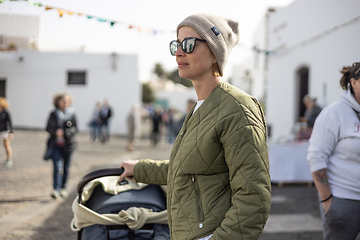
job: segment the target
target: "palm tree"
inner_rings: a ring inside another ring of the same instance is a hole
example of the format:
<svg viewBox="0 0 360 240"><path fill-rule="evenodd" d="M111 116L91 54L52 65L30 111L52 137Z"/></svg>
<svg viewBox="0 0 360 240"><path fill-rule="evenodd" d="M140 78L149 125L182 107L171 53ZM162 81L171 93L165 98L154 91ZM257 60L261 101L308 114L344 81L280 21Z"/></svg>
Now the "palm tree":
<svg viewBox="0 0 360 240"><path fill-rule="evenodd" d="M153 73L160 79L161 79L166 77L166 73L161 63L156 63L152 71L152 73Z"/></svg>
<svg viewBox="0 0 360 240"><path fill-rule="evenodd" d="M149 83L142 83L142 99L143 103L152 103L154 100L154 96L153 91Z"/></svg>

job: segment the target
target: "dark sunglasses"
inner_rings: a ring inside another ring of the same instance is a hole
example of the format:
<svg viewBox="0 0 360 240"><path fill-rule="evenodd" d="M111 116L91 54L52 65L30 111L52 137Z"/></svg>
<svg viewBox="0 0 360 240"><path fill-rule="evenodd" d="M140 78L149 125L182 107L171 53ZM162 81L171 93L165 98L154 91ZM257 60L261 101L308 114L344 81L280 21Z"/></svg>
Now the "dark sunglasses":
<svg viewBox="0 0 360 240"><path fill-rule="evenodd" d="M179 47L181 46L182 51L188 54L192 53L194 51L195 47L196 41L206 42L206 40L198 38L192 37L188 37L190 38L186 38L180 43L176 40L171 41L170 44L170 51L171 55L175 56L175 54Z"/></svg>

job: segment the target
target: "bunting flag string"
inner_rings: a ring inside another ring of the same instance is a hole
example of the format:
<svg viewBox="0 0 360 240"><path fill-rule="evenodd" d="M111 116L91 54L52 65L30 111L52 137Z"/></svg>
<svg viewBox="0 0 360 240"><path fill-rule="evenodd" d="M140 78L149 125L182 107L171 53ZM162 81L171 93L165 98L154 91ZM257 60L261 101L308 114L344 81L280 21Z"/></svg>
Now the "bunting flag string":
<svg viewBox="0 0 360 240"><path fill-rule="evenodd" d="M75 15L88 17L86 18L91 19L97 19L98 22L108 22L112 28L115 24L120 24L127 25L128 28L136 30L140 33L152 34L154 35L169 32L169 33L173 33L175 31L167 31L156 29L149 28L141 26L135 25L121 21L117 21L98 17L81 13L76 12L65 9L55 7L46 5L39 2L34 2L30 0L8 0L11 1L16 1L21 2L19 1L27 2L31 5L37 7L45 7L45 11L52 10L56 10L58 13L60 18L67 14L70 16ZM0 0L0 4L6 1L7 0Z"/></svg>

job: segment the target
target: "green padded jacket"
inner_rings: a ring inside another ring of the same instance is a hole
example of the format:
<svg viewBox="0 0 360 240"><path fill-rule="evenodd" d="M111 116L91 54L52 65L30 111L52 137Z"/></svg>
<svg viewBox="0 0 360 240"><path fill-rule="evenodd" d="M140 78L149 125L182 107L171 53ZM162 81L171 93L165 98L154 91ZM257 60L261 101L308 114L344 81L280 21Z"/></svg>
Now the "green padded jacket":
<svg viewBox="0 0 360 240"><path fill-rule="evenodd" d="M134 167L134 177L136 181L151 184L167 185L167 205L169 226L172 240L198 239L213 234L212 239L257 239L262 231L269 215L271 200L271 188L266 140L266 124L262 110L257 100L235 87L222 81L212 92L199 108L192 114L194 107L185 119L183 126L175 141L169 160L157 161L147 159L139 161Z"/></svg>

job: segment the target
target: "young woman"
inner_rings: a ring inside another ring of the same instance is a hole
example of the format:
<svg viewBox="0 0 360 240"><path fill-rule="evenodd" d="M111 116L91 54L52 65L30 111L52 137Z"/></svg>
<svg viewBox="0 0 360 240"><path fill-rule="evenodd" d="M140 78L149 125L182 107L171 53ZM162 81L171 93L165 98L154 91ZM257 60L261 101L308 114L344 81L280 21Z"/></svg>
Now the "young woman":
<svg viewBox="0 0 360 240"><path fill-rule="evenodd" d="M342 95L338 101L324 108L316 119L310 141L307 158L320 199L320 207L323 224L325 240L339 239L346 240L355 240L360 230L360 151L360 79L360 61L351 66L343 67L341 72L343 75L340 81L341 86L346 92Z"/></svg>
<svg viewBox="0 0 360 240"><path fill-rule="evenodd" d="M5 163L6 167L10 167L13 165L12 156L12 149L10 145L11 141L14 137L13 133L13 129L10 114L8 110L7 110L9 104L5 97L0 97L0 138L3 142L5 149L7 157Z"/></svg>
<svg viewBox="0 0 360 240"><path fill-rule="evenodd" d="M66 185L72 153L76 146L75 137L77 130L76 117L74 111L70 106L72 100L70 95L66 94L56 94L53 99L55 110L50 114L47 125L46 130L50 135L47 143L48 147L53 148L52 158L54 166L53 171L53 190L51 195L54 199L61 197L67 198L68 194L66 190Z"/></svg>
<svg viewBox="0 0 360 240"><path fill-rule="evenodd" d="M168 221L172 240L185 239L257 239L265 225L270 209L271 192L266 141L266 126L264 116L258 101L244 92L225 82L221 78L229 53L237 43L239 38L238 23L230 19L208 14L190 15L177 26L177 40L170 42L170 51L176 58L180 77L190 79L195 87L198 100L187 116L173 146L170 160L159 161L149 160L134 161L132 160L124 161L121 166L125 169L119 180L132 175L136 181L152 184L167 185L167 199Z"/></svg>

